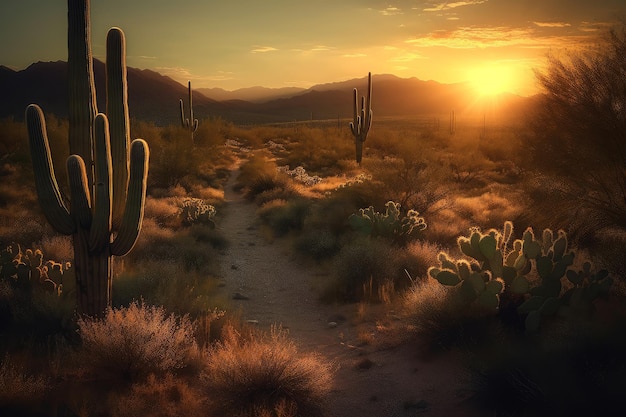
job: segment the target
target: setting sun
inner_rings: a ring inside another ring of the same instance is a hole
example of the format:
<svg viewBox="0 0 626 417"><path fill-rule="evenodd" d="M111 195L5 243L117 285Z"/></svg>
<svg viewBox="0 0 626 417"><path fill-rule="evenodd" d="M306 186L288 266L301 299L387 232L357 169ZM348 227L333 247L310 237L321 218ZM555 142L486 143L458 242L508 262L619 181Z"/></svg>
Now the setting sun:
<svg viewBox="0 0 626 417"><path fill-rule="evenodd" d="M475 67L468 71L468 80L478 95L483 96L491 96L507 92L514 92L520 88L520 80L518 72L515 68L504 65L487 65L479 67Z"/></svg>

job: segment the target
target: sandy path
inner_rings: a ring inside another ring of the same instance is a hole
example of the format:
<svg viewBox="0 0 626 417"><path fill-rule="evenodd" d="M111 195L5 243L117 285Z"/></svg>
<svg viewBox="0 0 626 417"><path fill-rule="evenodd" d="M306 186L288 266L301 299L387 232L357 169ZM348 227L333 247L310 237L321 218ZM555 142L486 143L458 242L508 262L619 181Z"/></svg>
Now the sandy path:
<svg viewBox="0 0 626 417"><path fill-rule="evenodd" d="M384 417L421 415L434 416L470 416L463 404L462 377L457 361L447 355L428 361L420 360L410 346L382 349L376 344L369 345L362 342L364 332L375 334L380 323L369 321L356 313L358 306L331 306L319 304L311 287L317 274L324 274L316 267L304 266L290 256L288 247L281 241L270 242L264 237L256 216L256 206L245 199L233 189L238 172L235 167L225 187L225 204L219 226L231 244L221 259L223 287L235 307L240 309L242 318L256 323L260 328L269 329L272 324L279 324L286 328L301 350L320 353L339 366L335 378L335 389L331 395L329 407L334 417ZM347 321L339 321L338 327L329 327L329 321L344 316Z"/></svg>

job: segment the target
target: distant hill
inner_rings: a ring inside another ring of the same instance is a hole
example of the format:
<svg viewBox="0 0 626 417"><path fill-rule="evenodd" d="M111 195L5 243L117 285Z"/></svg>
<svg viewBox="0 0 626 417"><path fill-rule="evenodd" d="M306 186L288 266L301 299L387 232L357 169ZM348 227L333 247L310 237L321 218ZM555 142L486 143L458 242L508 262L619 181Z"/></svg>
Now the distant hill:
<svg viewBox="0 0 626 417"><path fill-rule="evenodd" d="M361 95L365 92L368 80L364 78L317 85L307 89L272 89L256 87L229 92L219 89L194 89L194 113L197 118L221 117L236 123L260 123L352 118L352 90L356 87ZM373 75L373 108L375 117L404 116L447 115L452 108L459 114L471 110L481 112L468 86L464 84L445 84L413 78L405 79L390 75ZM38 62L21 71L15 71L0 65L0 118L7 117L22 119L27 104L38 103L45 112L63 118L67 117L67 62L52 62ZM178 99L187 97L187 86L151 70L128 68L129 107L131 118L152 121L160 125L179 123ZM94 60L95 78L99 109L105 109L104 63ZM506 112L512 113L520 111L528 100L515 96L508 96ZM208 98L202 92L213 97Z"/></svg>
<svg viewBox="0 0 626 417"><path fill-rule="evenodd" d="M207 97L217 101L238 100L248 101L254 103L262 103L276 99L290 97L306 91L306 89L296 87L274 88L269 88L258 86L253 87L243 88L231 91L220 88L199 88L195 90Z"/></svg>

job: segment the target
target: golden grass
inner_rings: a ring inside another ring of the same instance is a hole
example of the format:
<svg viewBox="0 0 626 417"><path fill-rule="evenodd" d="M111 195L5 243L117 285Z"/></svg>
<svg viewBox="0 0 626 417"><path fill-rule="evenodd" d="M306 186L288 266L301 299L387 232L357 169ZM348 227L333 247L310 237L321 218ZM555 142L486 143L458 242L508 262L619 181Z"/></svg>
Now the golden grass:
<svg viewBox="0 0 626 417"><path fill-rule="evenodd" d="M299 352L295 345L287 337L285 331L275 327L268 336L252 333L245 337L230 327L225 329L222 340L209 353L206 365L206 369L201 378L209 399L210 407L217 415L244 416L256 417L260 415L294 417L312 417L324 415L324 401L332 387L332 365L316 355Z"/></svg>

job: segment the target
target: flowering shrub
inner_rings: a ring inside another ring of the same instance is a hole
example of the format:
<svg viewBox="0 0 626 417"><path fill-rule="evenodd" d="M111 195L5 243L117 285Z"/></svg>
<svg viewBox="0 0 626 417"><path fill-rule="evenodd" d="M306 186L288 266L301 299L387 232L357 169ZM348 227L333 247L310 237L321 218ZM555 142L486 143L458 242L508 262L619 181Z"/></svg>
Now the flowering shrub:
<svg viewBox="0 0 626 417"><path fill-rule="evenodd" d="M208 224L214 226L212 218L216 215L216 210L214 206L207 204L205 200L191 197L186 197L181 200L179 207L180 217L181 215L184 224L189 225L196 223Z"/></svg>

